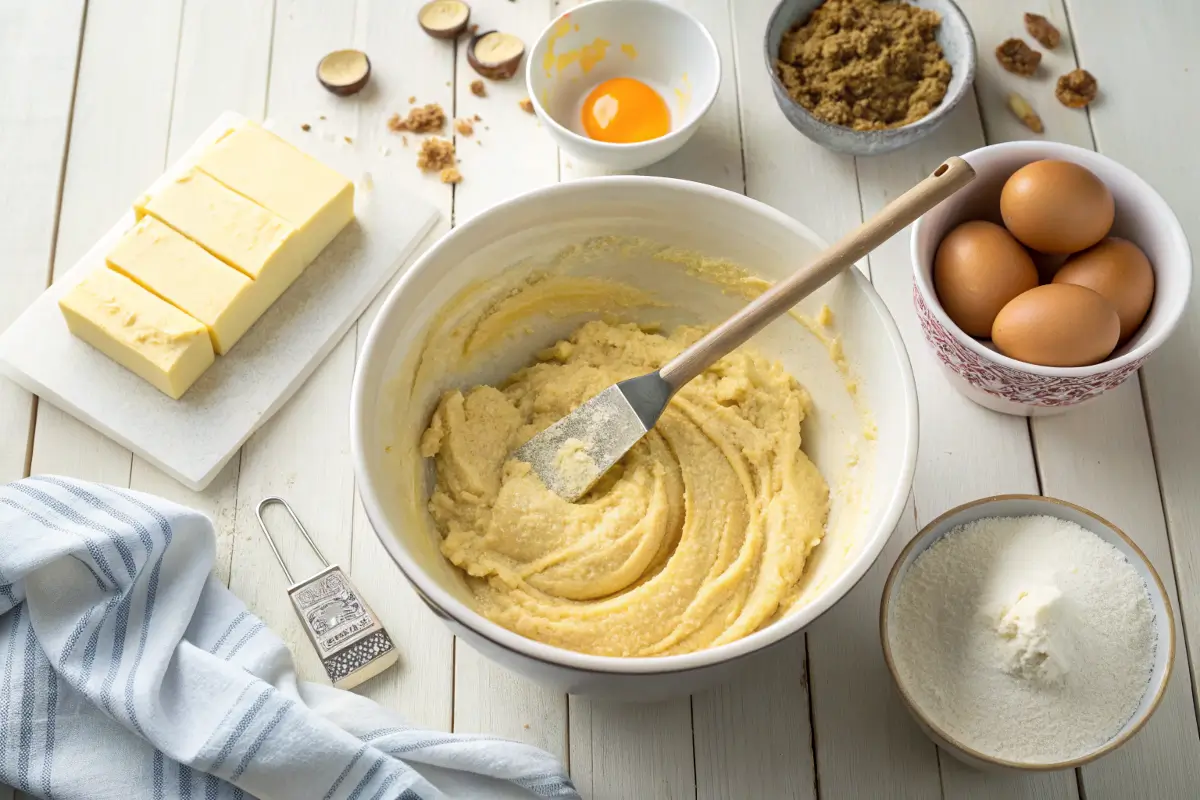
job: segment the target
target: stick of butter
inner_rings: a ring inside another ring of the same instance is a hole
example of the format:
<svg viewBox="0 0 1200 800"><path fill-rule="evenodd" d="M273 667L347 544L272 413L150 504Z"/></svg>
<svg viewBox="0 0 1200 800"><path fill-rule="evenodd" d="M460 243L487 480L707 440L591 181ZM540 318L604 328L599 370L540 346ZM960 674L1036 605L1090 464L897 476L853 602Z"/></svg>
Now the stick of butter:
<svg viewBox="0 0 1200 800"><path fill-rule="evenodd" d="M271 299L263 284L232 268L184 236L155 218L147 216L123 236L106 258L109 266L206 325L218 355L225 355L270 305Z"/></svg>
<svg viewBox="0 0 1200 800"><path fill-rule="evenodd" d="M73 335L99 350L111 359L144 379L173 399L179 399L214 361L212 341L206 326L117 272L101 267L85 278L59 300L59 306Z"/></svg>

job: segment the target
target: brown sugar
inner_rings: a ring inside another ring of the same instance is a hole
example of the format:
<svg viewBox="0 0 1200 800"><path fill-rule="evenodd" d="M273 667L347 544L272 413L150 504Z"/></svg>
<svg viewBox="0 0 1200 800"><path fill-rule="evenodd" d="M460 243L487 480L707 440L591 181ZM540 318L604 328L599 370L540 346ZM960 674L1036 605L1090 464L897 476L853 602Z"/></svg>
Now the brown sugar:
<svg viewBox="0 0 1200 800"><path fill-rule="evenodd" d="M469 86L471 92L476 96L481 97L485 97L487 93L485 84L482 80L476 79Z"/></svg>
<svg viewBox="0 0 1200 800"><path fill-rule="evenodd" d="M406 131L416 133L425 133L439 131L444 127L447 118L440 104L430 103L410 110L406 118L402 118L399 114L393 114L387 123L389 129L394 132Z"/></svg>
<svg viewBox="0 0 1200 800"><path fill-rule="evenodd" d="M934 36L942 20L938 13L893 0L827 0L802 23L796 25L783 36L775 68L790 97L824 122L859 130L875 130L909 125L931 113L943 100L953 72Z"/></svg>
<svg viewBox="0 0 1200 800"><path fill-rule="evenodd" d="M459 170L454 167L448 167L440 171L440 181L445 184L457 184L461 182L463 178Z"/></svg>
<svg viewBox="0 0 1200 800"><path fill-rule="evenodd" d="M1030 13L1024 13L1025 28L1029 35L1045 48L1049 50L1055 49L1061 41L1061 33L1047 18L1041 15Z"/></svg>
<svg viewBox="0 0 1200 800"><path fill-rule="evenodd" d="M453 166L455 162L455 147L452 141L435 137L430 137L422 142L418 156L417 165L422 171L430 172L443 170Z"/></svg>
<svg viewBox="0 0 1200 800"><path fill-rule="evenodd" d="M1096 79L1088 71L1081 69L1076 69L1060 77L1057 82L1055 95L1063 105L1072 108L1084 108L1097 97L1098 85Z"/></svg>
<svg viewBox="0 0 1200 800"><path fill-rule="evenodd" d="M1008 72L1027 77L1035 74L1042 58L1042 54L1028 46L1021 38L1010 38L1001 43L995 50L996 57L1002 67Z"/></svg>
<svg viewBox="0 0 1200 800"><path fill-rule="evenodd" d="M474 126L472 121L467 118L462 118L455 120L454 127L458 134L465 136L471 136L474 132Z"/></svg>

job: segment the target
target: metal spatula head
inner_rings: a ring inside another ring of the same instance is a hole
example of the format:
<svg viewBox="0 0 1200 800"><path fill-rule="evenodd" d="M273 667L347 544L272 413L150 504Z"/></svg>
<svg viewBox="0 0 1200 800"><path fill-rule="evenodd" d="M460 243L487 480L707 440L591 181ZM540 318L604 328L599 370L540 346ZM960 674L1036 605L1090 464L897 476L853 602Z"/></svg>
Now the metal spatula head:
<svg viewBox="0 0 1200 800"><path fill-rule="evenodd" d="M569 502L579 499L635 444L654 426L674 392L657 371L640 377L625 380L606 389L531 439L512 454L513 458L530 464L546 487Z"/></svg>

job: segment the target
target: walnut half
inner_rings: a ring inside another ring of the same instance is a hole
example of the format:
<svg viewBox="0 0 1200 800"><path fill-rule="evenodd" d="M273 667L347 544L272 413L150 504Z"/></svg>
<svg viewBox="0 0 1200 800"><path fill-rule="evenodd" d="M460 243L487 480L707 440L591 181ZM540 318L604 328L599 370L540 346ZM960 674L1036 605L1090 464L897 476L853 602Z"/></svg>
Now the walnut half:
<svg viewBox="0 0 1200 800"><path fill-rule="evenodd" d="M1055 92L1056 96L1063 105L1072 108L1081 108L1085 107L1096 98L1098 91L1098 84L1094 76L1084 69L1076 69L1062 76L1058 80Z"/></svg>
<svg viewBox="0 0 1200 800"><path fill-rule="evenodd" d="M1024 18L1025 28L1029 35L1045 48L1052 50L1056 48L1061 41L1061 33L1047 18L1041 15L1030 13L1025 13Z"/></svg>
<svg viewBox="0 0 1200 800"><path fill-rule="evenodd" d="M995 51L997 59L1002 67L1009 72L1026 77L1034 75L1040 63L1042 57L1041 53L1030 48L1021 38L1010 38L999 45Z"/></svg>

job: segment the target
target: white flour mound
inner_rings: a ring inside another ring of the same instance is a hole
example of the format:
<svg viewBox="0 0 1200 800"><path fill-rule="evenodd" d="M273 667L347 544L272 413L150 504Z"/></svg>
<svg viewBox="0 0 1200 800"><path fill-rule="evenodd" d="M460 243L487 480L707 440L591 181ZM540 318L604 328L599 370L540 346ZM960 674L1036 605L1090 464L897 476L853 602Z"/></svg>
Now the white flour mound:
<svg viewBox="0 0 1200 800"><path fill-rule="evenodd" d="M986 518L955 529L917 558L898 587L889 624L889 638L896 669L916 705L946 734L970 748L992 757L1025 763L1055 763L1083 756L1112 739L1138 708L1151 676L1157 640L1149 592L1141 576L1117 549L1078 525L1046 516Z"/></svg>

